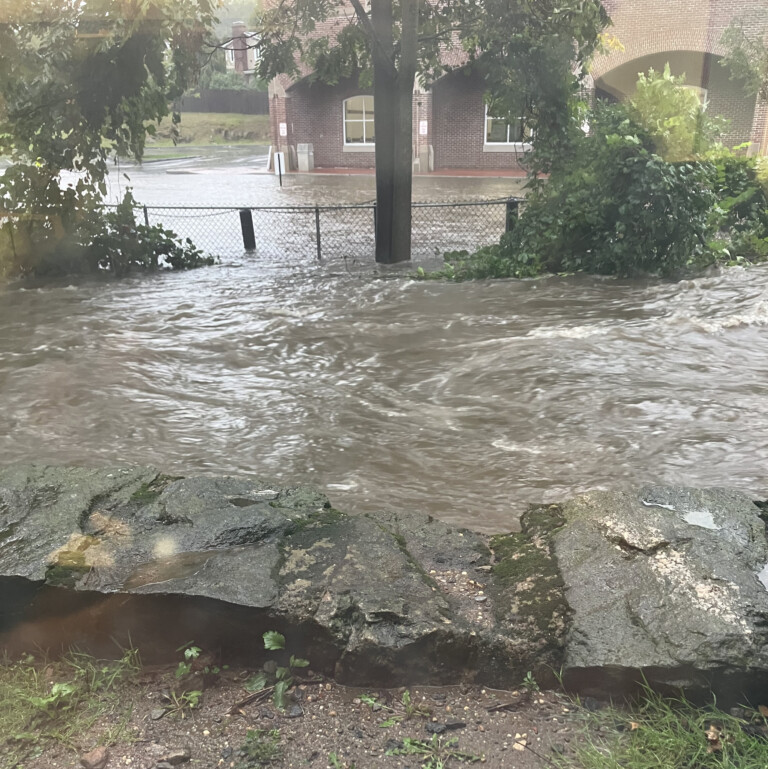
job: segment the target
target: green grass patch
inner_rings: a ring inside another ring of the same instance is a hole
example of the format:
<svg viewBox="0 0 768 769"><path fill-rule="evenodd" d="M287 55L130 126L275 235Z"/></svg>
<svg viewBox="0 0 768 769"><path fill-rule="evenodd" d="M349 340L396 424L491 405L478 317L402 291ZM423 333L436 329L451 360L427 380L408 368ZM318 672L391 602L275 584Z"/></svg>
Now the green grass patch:
<svg viewBox="0 0 768 769"><path fill-rule="evenodd" d="M697 708L684 699L669 700L647 690L641 702L627 710L610 707L591 713L584 711L586 743L578 748L574 757L559 762L563 768L594 769L765 769L768 765L768 723L760 711L740 709L744 717L736 717L719 710L715 707Z"/></svg>
<svg viewBox="0 0 768 769"><path fill-rule="evenodd" d="M118 697L117 686L137 674L140 664L136 650L127 650L118 661L102 661L78 652L72 652L58 662L39 662L30 656L18 662L0 659L0 769L12 769L41 754L51 742L58 742L74 750L74 740L102 721L105 726L99 730L99 744L110 745L125 739L125 727L131 714L131 706Z"/></svg>
<svg viewBox="0 0 768 769"><path fill-rule="evenodd" d="M241 759L235 765L236 769L253 769L270 765L280 762L282 758L281 736L279 730L248 729L246 740L236 753Z"/></svg>
<svg viewBox="0 0 768 769"><path fill-rule="evenodd" d="M270 144L269 115L245 115L234 113L182 113L179 127L179 144L197 146L244 144ZM147 142L147 150L156 147L169 147L174 146L171 130L172 124L169 116L163 120L157 128L157 134Z"/></svg>

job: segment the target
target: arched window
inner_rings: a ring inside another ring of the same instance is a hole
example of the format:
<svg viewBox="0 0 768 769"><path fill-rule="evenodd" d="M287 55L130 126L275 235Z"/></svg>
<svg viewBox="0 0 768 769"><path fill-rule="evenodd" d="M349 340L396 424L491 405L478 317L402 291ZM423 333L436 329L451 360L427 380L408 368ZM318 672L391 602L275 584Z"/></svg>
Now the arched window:
<svg viewBox="0 0 768 769"><path fill-rule="evenodd" d="M374 144L375 140L374 119L374 103L373 96L367 95L360 95L344 100L344 144L348 145L365 144Z"/></svg>

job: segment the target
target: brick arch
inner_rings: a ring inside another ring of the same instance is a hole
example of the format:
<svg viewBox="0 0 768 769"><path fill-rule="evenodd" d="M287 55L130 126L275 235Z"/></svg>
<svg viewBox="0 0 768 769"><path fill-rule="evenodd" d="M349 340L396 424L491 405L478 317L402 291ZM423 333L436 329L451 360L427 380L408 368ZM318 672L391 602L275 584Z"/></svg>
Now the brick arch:
<svg viewBox="0 0 768 769"><path fill-rule="evenodd" d="M723 33L735 17L750 12L754 0L604 0L604 4L614 24L606 31L616 37L625 49L596 57L591 68L592 77L597 80L610 71L637 58L672 51L689 51L722 56L725 52L720 42Z"/></svg>
<svg viewBox="0 0 768 769"><path fill-rule="evenodd" d="M692 33L679 30L653 32L644 38L635 38L630 45L624 44L624 51L617 51L607 55L603 55L595 59L589 72L595 82L613 70L623 65L644 57L672 52L693 52L720 56L724 55L725 51L719 40L715 42L705 34L697 30Z"/></svg>
<svg viewBox="0 0 768 769"><path fill-rule="evenodd" d="M646 57L661 57L665 54L703 54L706 58L721 57L725 52L721 40L724 32L735 19L739 18L749 27L766 30L765 4L750 0L602 0L614 24L606 31L617 38L623 48L596 57L589 72L597 87L606 84L605 77L622 66ZM720 114L731 120L732 129L725 140L734 145L750 139L754 151L766 152L768 148L768 104L749 96L729 83L713 82L710 92L710 105ZM709 68L715 80L722 80L722 73L719 68Z"/></svg>

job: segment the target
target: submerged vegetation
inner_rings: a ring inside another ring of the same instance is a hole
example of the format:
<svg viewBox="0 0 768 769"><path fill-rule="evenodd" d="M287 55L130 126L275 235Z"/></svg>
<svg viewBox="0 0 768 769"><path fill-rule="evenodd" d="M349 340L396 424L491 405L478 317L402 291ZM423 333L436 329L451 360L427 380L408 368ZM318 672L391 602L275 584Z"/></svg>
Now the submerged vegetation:
<svg viewBox="0 0 768 769"><path fill-rule="evenodd" d="M707 116L696 94L683 87L682 79L671 75L668 70L641 76L634 99L628 104L597 103L588 115L589 131L576 138L570 152L553 164L549 180L534 179L522 214L512 230L504 234L499 243L474 252L449 252L443 269L418 277L457 280L480 278L521 278L579 271L623 277L648 274L670 276L716 264L729 264L768 259L768 168L756 158L748 156L746 145L729 150L716 142L722 123Z"/></svg>

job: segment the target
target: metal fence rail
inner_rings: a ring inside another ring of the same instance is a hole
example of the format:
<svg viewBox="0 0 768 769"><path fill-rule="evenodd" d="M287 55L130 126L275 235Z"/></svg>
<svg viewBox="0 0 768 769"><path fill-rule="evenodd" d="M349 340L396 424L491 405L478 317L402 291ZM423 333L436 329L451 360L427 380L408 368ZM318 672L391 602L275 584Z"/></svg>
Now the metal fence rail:
<svg viewBox="0 0 768 769"><path fill-rule="evenodd" d="M141 206L145 222L172 230L183 239L189 238L198 248L217 256L239 256L252 245L256 253L277 256L288 254L306 258L329 259L343 258L374 259L376 205L372 203L350 205L280 206L238 208L163 206ZM497 242L507 226L510 215L516 215L519 197L481 201L414 203L412 209L412 255L424 257L455 250L474 250ZM253 244L242 224L243 220L253 222Z"/></svg>

